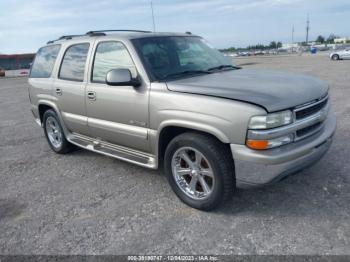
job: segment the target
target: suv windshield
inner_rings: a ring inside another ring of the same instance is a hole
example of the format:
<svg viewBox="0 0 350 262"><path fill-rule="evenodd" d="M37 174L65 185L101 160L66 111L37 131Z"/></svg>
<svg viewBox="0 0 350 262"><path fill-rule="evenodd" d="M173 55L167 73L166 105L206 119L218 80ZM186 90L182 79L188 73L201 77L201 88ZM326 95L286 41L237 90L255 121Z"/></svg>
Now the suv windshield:
<svg viewBox="0 0 350 262"><path fill-rule="evenodd" d="M218 51L208 45L204 39L194 36L168 36L164 37L153 37L136 39L132 40L145 65L152 80L158 80L158 81L182 78L196 75L213 73L217 71L237 69L232 63L231 59L224 56Z"/></svg>

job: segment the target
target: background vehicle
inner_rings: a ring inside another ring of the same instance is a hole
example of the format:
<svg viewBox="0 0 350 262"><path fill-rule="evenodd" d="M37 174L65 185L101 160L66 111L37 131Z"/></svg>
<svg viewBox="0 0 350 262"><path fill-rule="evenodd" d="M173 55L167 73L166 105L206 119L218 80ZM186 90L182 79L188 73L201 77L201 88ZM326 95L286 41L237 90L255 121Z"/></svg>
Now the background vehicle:
<svg viewBox="0 0 350 262"><path fill-rule="evenodd" d="M348 49L341 50L334 52L333 51L330 55L330 58L333 60L337 60L350 59L350 48L346 48Z"/></svg>
<svg viewBox="0 0 350 262"><path fill-rule="evenodd" d="M74 145L149 168L163 167L171 187L181 200L194 208L209 210L216 207L231 196L236 187L246 188L269 184L312 164L323 156L330 146L336 126L336 119L329 109L328 85L322 81L308 76L298 76L277 72L247 70L234 66L229 59L211 47L200 37L191 34L157 33L138 31L109 34L105 31L94 31L80 36L64 36L39 49L31 71L29 93L34 117L43 128L49 144L54 151L61 154L71 151Z"/></svg>

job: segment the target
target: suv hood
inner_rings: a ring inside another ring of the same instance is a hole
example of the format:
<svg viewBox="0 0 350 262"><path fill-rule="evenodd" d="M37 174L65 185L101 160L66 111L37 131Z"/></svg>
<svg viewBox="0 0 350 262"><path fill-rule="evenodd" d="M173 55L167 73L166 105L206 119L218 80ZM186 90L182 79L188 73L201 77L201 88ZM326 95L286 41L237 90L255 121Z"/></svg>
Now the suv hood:
<svg viewBox="0 0 350 262"><path fill-rule="evenodd" d="M328 91L328 84L319 79L303 75L296 75L280 72L244 69L236 70L224 71L206 75L202 75L179 80L169 81L166 84L171 91L220 97L248 102L264 107L269 112L273 112L295 107L320 98L326 95Z"/></svg>

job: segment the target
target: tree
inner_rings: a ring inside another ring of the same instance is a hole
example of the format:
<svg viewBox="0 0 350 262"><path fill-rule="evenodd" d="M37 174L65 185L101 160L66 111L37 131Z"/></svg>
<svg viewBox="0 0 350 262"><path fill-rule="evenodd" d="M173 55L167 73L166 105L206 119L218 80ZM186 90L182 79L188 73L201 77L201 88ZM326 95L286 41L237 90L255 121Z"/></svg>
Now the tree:
<svg viewBox="0 0 350 262"><path fill-rule="evenodd" d="M281 48L282 47L282 43L281 42L277 42L277 48Z"/></svg>
<svg viewBox="0 0 350 262"><path fill-rule="evenodd" d="M325 42L325 38L321 35L319 35L316 40L317 43L319 43L323 44Z"/></svg>
<svg viewBox="0 0 350 262"><path fill-rule="evenodd" d="M269 48L274 49L278 48L277 47L277 43L274 41L272 41L269 46Z"/></svg>
<svg viewBox="0 0 350 262"><path fill-rule="evenodd" d="M224 52L235 52L236 50L236 48L234 47L228 47L230 48L223 49L219 49L219 51Z"/></svg>
<svg viewBox="0 0 350 262"><path fill-rule="evenodd" d="M332 35L331 33L327 39L327 43L332 44L334 43L334 39L338 38L338 36L336 36L336 35L332 33Z"/></svg>

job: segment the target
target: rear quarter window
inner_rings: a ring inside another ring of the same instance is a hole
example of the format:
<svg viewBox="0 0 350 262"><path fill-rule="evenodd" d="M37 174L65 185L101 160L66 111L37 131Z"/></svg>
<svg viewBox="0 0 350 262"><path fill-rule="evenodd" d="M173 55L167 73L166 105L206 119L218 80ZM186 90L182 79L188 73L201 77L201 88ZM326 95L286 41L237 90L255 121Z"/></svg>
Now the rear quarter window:
<svg viewBox="0 0 350 262"><path fill-rule="evenodd" d="M77 81L82 82L84 78L84 74L87 56L89 49L89 43L83 43L81 44L75 44L71 46L66 49L64 57L62 61L61 66L59 73L59 78L64 80Z"/></svg>
<svg viewBox="0 0 350 262"><path fill-rule="evenodd" d="M35 57L35 59L31 69L30 77L33 78L49 78L51 75L56 59L61 47L60 45L50 45L52 46L48 46L40 48L37 53Z"/></svg>

